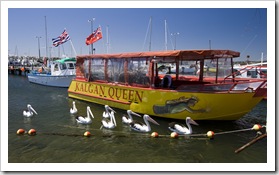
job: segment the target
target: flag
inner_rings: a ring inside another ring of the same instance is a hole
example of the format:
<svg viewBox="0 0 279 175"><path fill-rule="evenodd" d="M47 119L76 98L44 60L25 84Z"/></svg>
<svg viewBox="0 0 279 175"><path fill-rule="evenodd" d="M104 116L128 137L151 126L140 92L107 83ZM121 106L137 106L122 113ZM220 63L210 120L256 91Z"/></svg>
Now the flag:
<svg viewBox="0 0 279 175"><path fill-rule="evenodd" d="M70 36L68 34L66 30L64 30L61 35L56 38L54 38L52 39L53 43L53 46L57 47L58 46L61 44L62 44L68 41L69 39L70 41Z"/></svg>
<svg viewBox="0 0 279 175"><path fill-rule="evenodd" d="M102 34L101 27L98 27L97 30L96 30L86 38L86 42L85 40L86 45L89 45L101 39L102 39Z"/></svg>

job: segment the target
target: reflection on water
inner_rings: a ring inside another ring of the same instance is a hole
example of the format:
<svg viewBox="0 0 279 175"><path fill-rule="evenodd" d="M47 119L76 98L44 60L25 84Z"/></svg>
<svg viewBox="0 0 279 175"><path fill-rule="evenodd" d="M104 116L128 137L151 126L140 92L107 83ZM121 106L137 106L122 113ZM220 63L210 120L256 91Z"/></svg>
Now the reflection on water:
<svg viewBox="0 0 279 175"><path fill-rule="evenodd" d="M72 116L69 111L72 106L73 99L67 97L67 89L42 86L29 83L26 77L9 75L8 114L8 163L84 163L88 162L95 163L128 163L132 162L137 163L267 163L267 144L266 139L262 139L252 146L237 154L234 151L248 142L255 137L255 131L240 132L215 136L213 140L203 138L199 139L186 139L182 137L173 140L169 136L168 123L174 120L152 117L160 124L159 126L151 124L152 131L155 131L164 136L157 138L151 138L150 134L140 133L131 130L126 124L122 124L121 117L127 112L123 110L115 109L117 113L115 114L117 125L116 129L110 130L104 128L100 129L104 106L76 100L76 106L78 110L78 114ZM198 134L205 133L210 130L214 131L215 133L246 128L250 128L256 123L265 124L266 118L266 101L261 101L253 111L238 121L223 122L211 121L198 121L199 126L193 126L193 131ZM90 106L95 118L92 120L92 124L88 125L77 124L75 118L77 115L86 116L86 106ZM26 104L30 104L39 114L29 118L23 117L22 111L26 109ZM37 136L32 136L24 135L20 136L15 133L20 127L27 131L32 128L37 129ZM84 131L90 131L91 137L83 137ZM142 118L136 118L136 120L142 121ZM186 121L177 121L183 123Z"/></svg>

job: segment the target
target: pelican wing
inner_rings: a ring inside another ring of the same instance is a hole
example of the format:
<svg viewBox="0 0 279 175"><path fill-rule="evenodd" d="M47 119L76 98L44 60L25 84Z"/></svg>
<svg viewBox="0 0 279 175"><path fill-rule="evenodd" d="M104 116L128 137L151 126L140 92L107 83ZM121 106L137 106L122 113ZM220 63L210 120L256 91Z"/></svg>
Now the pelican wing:
<svg viewBox="0 0 279 175"><path fill-rule="evenodd" d="M185 134L190 131L186 128L187 127L182 124L177 123L173 122L169 124L169 129L174 132L176 132L180 134Z"/></svg>
<svg viewBox="0 0 279 175"><path fill-rule="evenodd" d="M134 121L130 123L130 128L136 131L145 132L147 131L147 126L144 124L140 122Z"/></svg>

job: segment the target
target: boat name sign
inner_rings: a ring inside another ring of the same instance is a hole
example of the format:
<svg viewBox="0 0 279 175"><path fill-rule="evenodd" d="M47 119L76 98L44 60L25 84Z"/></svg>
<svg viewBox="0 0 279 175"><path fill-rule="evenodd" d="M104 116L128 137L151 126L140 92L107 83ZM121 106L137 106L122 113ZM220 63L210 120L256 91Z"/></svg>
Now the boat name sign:
<svg viewBox="0 0 279 175"><path fill-rule="evenodd" d="M143 91L140 91L132 89L125 88L121 88L117 86L104 86L106 85L88 83L76 82L75 89L73 90L77 93L87 94L89 96L98 96L106 98L107 97L111 99L112 100L123 100L131 102L142 102L143 95Z"/></svg>

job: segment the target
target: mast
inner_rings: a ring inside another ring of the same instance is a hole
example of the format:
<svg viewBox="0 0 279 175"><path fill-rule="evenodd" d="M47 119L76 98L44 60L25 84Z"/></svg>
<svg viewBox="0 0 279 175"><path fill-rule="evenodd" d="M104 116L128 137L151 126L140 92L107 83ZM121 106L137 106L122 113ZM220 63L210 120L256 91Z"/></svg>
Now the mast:
<svg viewBox="0 0 279 175"><path fill-rule="evenodd" d="M106 30L107 36L107 53L109 53L109 28L108 24L106 28L107 32Z"/></svg>
<svg viewBox="0 0 279 175"><path fill-rule="evenodd" d="M167 23L165 19L165 50L167 50Z"/></svg>
<svg viewBox="0 0 279 175"><path fill-rule="evenodd" d="M263 63L263 51L261 54L261 67Z"/></svg>
<svg viewBox="0 0 279 175"><path fill-rule="evenodd" d="M47 37L47 25L46 16L44 16L45 18L45 28L46 42L46 58L48 58L48 50Z"/></svg>
<svg viewBox="0 0 279 175"><path fill-rule="evenodd" d="M150 17L150 27L151 25L150 30L150 34L149 47L149 51L151 51L151 43L152 29L152 17Z"/></svg>

